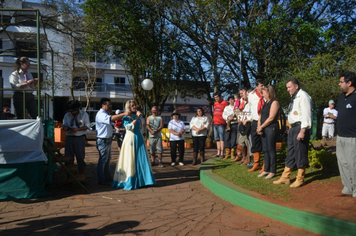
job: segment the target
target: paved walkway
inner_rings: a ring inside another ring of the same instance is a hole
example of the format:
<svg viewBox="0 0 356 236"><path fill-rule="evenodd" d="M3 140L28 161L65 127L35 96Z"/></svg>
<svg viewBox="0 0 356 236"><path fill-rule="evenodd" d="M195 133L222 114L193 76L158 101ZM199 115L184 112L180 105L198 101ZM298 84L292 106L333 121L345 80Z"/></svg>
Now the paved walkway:
<svg viewBox="0 0 356 236"><path fill-rule="evenodd" d="M153 170L157 182L156 186L131 191L115 190L108 186L98 186L96 176L96 166L98 154L93 142L89 142L90 146L86 147L87 174L89 194L85 194L79 187L73 184L64 187L65 174L59 171L55 173L53 182L48 188L48 194L41 198L29 200L4 201L0 202L0 236L15 235L84 235L88 236L97 235L200 235L208 236L223 235L278 235L307 236L316 234L287 225L248 211L227 202L216 196L203 186L199 180L199 166L191 166L192 149L186 149L185 155L186 165L170 167L169 149L165 150L163 161L167 167L161 168L154 166ZM118 155L116 143L113 143L113 151L112 170L114 170ZM215 149L207 149L207 157L214 155Z"/></svg>

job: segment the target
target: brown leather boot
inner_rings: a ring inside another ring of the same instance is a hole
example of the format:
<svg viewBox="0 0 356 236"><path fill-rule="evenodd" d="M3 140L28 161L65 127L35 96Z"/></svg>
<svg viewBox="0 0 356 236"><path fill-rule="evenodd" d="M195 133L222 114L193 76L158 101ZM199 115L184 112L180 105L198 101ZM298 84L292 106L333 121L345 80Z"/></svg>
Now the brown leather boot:
<svg viewBox="0 0 356 236"><path fill-rule="evenodd" d="M246 165L250 163L251 161L250 155L249 157L247 154L245 161L240 164L241 165Z"/></svg>
<svg viewBox="0 0 356 236"><path fill-rule="evenodd" d="M234 157L234 160L232 156L233 161L232 159L231 161L233 162L240 161L242 158L242 151L241 153L242 149L242 146L238 145L237 148L237 155L235 159Z"/></svg>
<svg viewBox="0 0 356 236"><path fill-rule="evenodd" d="M200 159L201 165L204 161L205 157L205 152L200 152Z"/></svg>
<svg viewBox="0 0 356 236"><path fill-rule="evenodd" d="M281 178L279 180L275 181L273 181L273 184L279 185L282 184L290 184L290 175L293 169L286 166L285 167L284 172L282 174Z"/></svg>
<svg viewBox="0 0 356 236"><path fill-rule="evenodd" d="M197 163L197 157L198 153L197 152L193 152L193 160L192 165L196 165Z"/></svg>
<svg viewBox="0 0 356 236"><path fill-rule="evenodd" d="M240 160L237 164L241 165L241 164L245 162L247 158L246 147L247 146L242 146L238 145L238 148L241 147L241 153L242 157L241 162Z"/></svg>
<svg viewBox="0 0 356 236"><path fill-rule="evenodd" d="M304 165L303 167L298 169L298 173L296 179L296 181L292 184L289 186L292 188L300 187L300 186L304 185L304 181L305 171L306 167Z"/></svg>
<svg viewBox="0 0 356 236"><path fill-rule="evenodd" d="M253 172L258 170L261 169L260 162L260 152L255 152L254 154L253 152L254 159L254 163L252 168L247 171L249 172Z"/></svg>
<svg viewBox="0 0 356 236"><path fill-rule="evenodd" d="M225 148L225 152L226 152L225 158L222 158L225 160L231 157L231 149L229 148Z"/></svg>
<svg viewBox="0 0 356 236"><path fill-rule="evenodd" d="M227 127L225 131L230 131L231 127L231 122L229 119L227 122Z"/></svg>
<svg viewBox="0 0 356 236"><path fill-rule="evenodd" d="M236 152L236 150L237 149L233 148L231 150L231 159L234 159L238 156L235 156Z"/></svg>

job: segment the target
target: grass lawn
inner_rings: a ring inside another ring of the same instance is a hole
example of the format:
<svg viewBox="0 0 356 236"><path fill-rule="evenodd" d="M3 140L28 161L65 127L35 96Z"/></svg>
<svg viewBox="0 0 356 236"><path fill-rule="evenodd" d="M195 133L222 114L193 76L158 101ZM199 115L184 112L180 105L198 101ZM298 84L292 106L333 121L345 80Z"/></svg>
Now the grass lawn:
<svg viewBox="0 0 356 236"><path fill-rule="evenodd" d="M259 178L256 176L260 173L257 171L251 173L247 171L247 166L241 166L231 161L231 159L226 160L218 159L214 164L213 172L219 176L229 181L236 185L248 190L256 192L262 195L266 195L273 198L278 199L283 199L287 201L290 201L293 194L293 189L288 186L290 185L274 185L272 182L279 179L284 169L284 159L277 160L277 167L276 176L271 179L266 179L263 177ZM339 175L337 170L322 170L307 168L306 171L305 180L306 182L331 181L340 181L341 179ZM291 175L292 181L296 176L298 171L294 170ZM277 159L279 157L278 152L277 154Z"/></svg>

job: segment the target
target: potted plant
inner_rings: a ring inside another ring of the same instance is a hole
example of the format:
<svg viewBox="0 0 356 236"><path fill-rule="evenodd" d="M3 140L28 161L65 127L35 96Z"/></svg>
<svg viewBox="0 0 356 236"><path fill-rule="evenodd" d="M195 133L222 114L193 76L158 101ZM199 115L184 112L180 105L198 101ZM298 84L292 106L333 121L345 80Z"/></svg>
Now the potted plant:
<svg viewBox="0 0 356 236"><path fill-rule="evenodd" d="M193 148L193 139L192 138L189 138L185 139L185 148Z"/></svg>

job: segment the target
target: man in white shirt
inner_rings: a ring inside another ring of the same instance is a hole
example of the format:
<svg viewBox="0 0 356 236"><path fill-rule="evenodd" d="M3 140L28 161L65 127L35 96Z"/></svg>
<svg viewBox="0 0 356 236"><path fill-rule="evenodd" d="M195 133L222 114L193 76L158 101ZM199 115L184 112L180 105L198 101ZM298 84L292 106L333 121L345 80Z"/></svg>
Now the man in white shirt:
<svg viewBox="0 0 356 236"><path fill-rule="evenodd" d="M290 175L294 167L296 166L298 170L298 174L294 183L289 186L293 188L302 186L304 182L305 171L306 167L309 163L308 156L308 150L310 135L310 131L312 123L312 112L311 97L304 91L300 88L299 81L293 77L288 79L286 84L287 90L291 96L291 102L288 109L288 120L291 126L288 136L288 141L287 156L285 162L285 168L280 179L272 183L277 184L290 184Z"/></svg>
<svg viewBox="0 0 356 236"><path fill-rule="evenodd" d="M338 111L334 109L334 102L335 101L331 100L329 102L329 107L325 108L323 112L323 117L324 117L322 129L322 136L323 140L326 140L327 137L331 139L334 137L335 123L336 120L338 115Z"/></svg>
<svg viewBox="0 0 356 236"><path fill-rule="evenodd" d="M72 100L67 103L66 110L67 112L64 117L63 122L62 129L66 131L65 148L65 155L70 156L70 163L74 165L74 155L76 158L78 169L80 174L85 174L86 163L84 162L85 156L85 144L86 140L85 135L90 125L89 117L87 113L81 109L81 102L74 100ZM72 182L69 176L68 177L68 182Z"/></svg>
<svg viewBox="0 0 356 236"><path fill-rule="evenodd" d="M262 89L265 85L263 80L259 79L257 79L255 85L256 83L256 87L248 96L248 100L251 111L251 136L252 144L251 151L253 154L253 158L254 162L252 166L251 165L247 165L250 169L247 171L251 172L256 171L261 169L260 163L260 159L262 148L262 144L261 135L257 134L257 126L260 115L260 112L263 106L264 102L264 100L262 94Z"/></svg>
<svg viewBox="0 0 356 236"><path fill-rule="evenodd" d="M222 116L225 121L230 123L230 129L225 131L224 138L224 144L225 152L226 154L224 159L227 159L231 157L231 159L235 159L235 155L237 146L237 140L238 126L237 117L235 116L234 109L235 100L233 96L230 96L228 99L229 105L224 108L223 114Z"/></svg>

